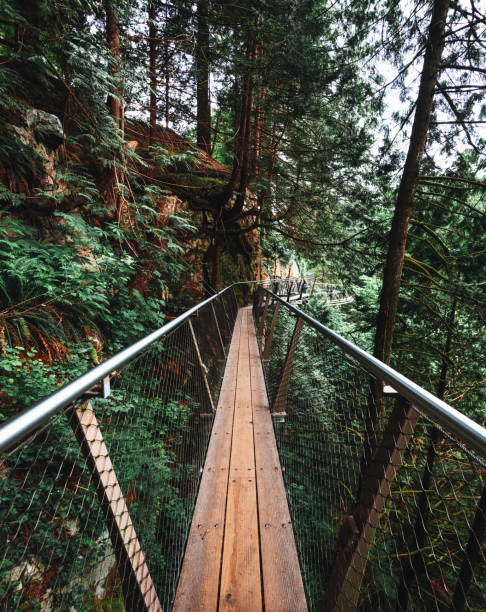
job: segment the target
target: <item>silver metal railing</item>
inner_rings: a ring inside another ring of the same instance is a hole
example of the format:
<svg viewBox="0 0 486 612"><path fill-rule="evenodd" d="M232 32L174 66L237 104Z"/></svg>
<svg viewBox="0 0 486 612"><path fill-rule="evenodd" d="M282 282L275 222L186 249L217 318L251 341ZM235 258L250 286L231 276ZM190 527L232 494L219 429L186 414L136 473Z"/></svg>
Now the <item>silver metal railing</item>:
<svg viewBox="0 0 486 612"><path fill-rule="evenodd" d="M410 460L415 474L431 472L425 459L432 450L441 459L440 467L466 470L462 465L467 460L474 466L475 476L465 475L467 496L457 489L456 475L432 480L438 490L449 487L452 501L460 506L464 498L477 515L460 523L448 522L448 530L454 535L443 555L454 554L452 564L461 568L454 596L466 602L466 574L474 565L458 557L464 550L478 554L484 498L479 500L483 465L469 456L470 451L486 458L486 429L289 302L289 292L298 294L302 288L295 279L281 279L282 295L272 293L276 280L233 283L0 426L0 452L7 454L3 464L0 456L0 497L14 496L0 509L0 530L5 526L6 548L4 558L0 552L0 571L11 570L11 579L0 579L0 603L10 609L32 602L19 597L36 595L43 605L67 602L76 589L74 578L64 581L63 575L77 576L77 564L88 572L90 562L96 567L99 584L112 584L111 574L98 577L104 565L112 572L115 556L122 586L114 585L112 600L122 589L129 609L130 595L142 583L125 552L135 546L137 560L143 548L152 579L147 590L136 595L130 609L168 607L173 586L166 584L166 563L173 563L172 573L175 581L197 488L199 471L214 416L216 387L209 392L205 362L213 364L219 378L238 304L248 303L253 292L257 332L263 338L263 357L282 462L287 472L290 507L299 507L299 496L308 484L313 496L317 491L332 497L312 501L313 510L322 506L335 510L334 521L349 520L351 504L356 504L356 521L366 525L382 543L391 532L404 550L394 555L383 551L375 558L368 535L354 538L332 557L338 537L326 523L330 576L333 567L342 567L342 590L330 595L333 605L327 609L357 609L354 594L349 607L341 603L350 594L374 585L368 574L373 571L379 574L381 559L387 554L395 564L393 575L414 595L408 566L396 570L405 555L418 574L415 560L424 547L407 544L391 518L389 506L394 495L399 500L393 508L398 517L400 499L410 500L403 507L417 509L417 524L428 524L422 501L409 499L411 495L431 497L425 477L412 483L410 464L401 468L410 481L407 486L388 472L393 452L398 448L400 464L407 460L406 449L419 458ZM378 471L384 470L378 493L363 495L369 480L360 465L369 377L388 384L397 398L395 412L391 411L397 428L377 434ZM118 397L96 404L94 387L115 372ZM427 583L433 597L423 595L425 587L415 588L429 605L434 596L442 610L449 595L435 574ZM381 498L377 514L394 525L381 533L375 518L369 519L370 504ZM284 333L278 330L278 306L289 331L273 344L269 332ZM323 481L305 482L320 461ZM445 445L433 437L436 426L452 437ZM310 348L297 361L301 330ZM408 519L401 521L422 542L426 538ZM155 561L149 557L166 547L171 557ZM312 534L298 539L301 552L315 539ZM293 444L300 438L300 468L297 469ZM367 568L355 569L355 560L371 556ZM448 541L452 536L437 528L437 541ZM336 455L331 463L321 462L329 448ZM302 552L301 567L304 574L311 564ZM167 507L154 510L169 490ZM42 522L51 521L53 528L41 533ZM310 372L314 357L323 371ZM127 520L133 532L132 541L124 530ZM438 512L430 513L429 521L438 521ZM78 511L90 531L78 522ZM296 522L302 525L310 508ZM167 481L160 482L159 465ZM132 451L131 440L141 435ZM136 462L146 453L146 464ZM310 468L305 474L299 474L298 469Z"/></svg>
<svg viewBox="0 0 486 612"><path fill-rule="evenodd" d="M261 287L254 301L254 315L273 421L309 608L326 612L384 610L400 612L419 610L479 611L486 609L486 461L486 429L317 320L310 312L325 312L317 303L298 308L283 297Z"/></svg>
<svg viewBox="0 0 486 612"><path fill-rule="evenodd" d="M247 283L236 283L227 287L191 308L182 314L147 336L113 356L52 394L16 416L0 427L0 453L6 450L40 426L53 415L76 400L111 373L133 360L149 347L167 335L224 294L237 286Z"/></svg>
<svg viewBox="0 0 486 612"><path fill-rule="evenodd" d="M188 310L156 331L116 354L88 372L10 420L0 427L0 452L4 451L37 428L51 416L78 398L113 371L132 360L147 348L180 325L219 296L239 285L250 284L245 281L231 285ZM347 354L357 359L362 366L375 376L385 381L432 418L451 431L483 456L486 456L486 429L387 365L291 304L281 297L266 289L269 294L330 339ZM265 280L251 283L267 285L276 281Z"/></svg>
<svg viewBox="0 0 486 612"><path fill-rule="evenodd" d="M441 400L392 368L324 325L303 311L267 289L263 288L266 292L309 325L329 339L345 353L358 361L363 368L378 379L386 382L402 396L412 403L440 425L452 433L482 456L486 458L486 429L445 402Z"/></svg>
<svg viewBox="0 0 486 612"><path fill-rule="evenodd" d="M227 287L191 308L176 318L152 333L106 360L96 367L64 386L59 390L14 417L0 427L0 452L3 452L47 421L50 417L76 400L111 373L134 359L148 348L188 320L195 314L229 291L234 292L236 287L244 285L253 286L268 286L275 283L286 287L292 283L296 283L296 279L286 279L237 282Z"/></svg>

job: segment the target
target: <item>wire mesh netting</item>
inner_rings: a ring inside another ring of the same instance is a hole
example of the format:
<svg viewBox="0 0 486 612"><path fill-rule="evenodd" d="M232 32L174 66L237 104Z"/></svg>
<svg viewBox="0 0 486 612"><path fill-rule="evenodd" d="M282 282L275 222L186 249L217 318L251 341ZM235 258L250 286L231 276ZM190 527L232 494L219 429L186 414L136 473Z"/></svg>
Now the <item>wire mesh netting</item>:
<svg viewBox="0 0 486 612"><path fill-rule="evenodd" d="M0 459L0 609L62 610L171 609L192 516L238 303L248 303L254 289L243 284L222 294L127 365L112 373L110 395L103 400L96 389L60 413L23 443ZM282 304L270 299L265 303L261 289L253 305L278 447L309 608L335 610L486 610L486 468L482 459L388 388L383 402L374 402L370 389L383 386L324 335Z"/></svg>
<svg viewBox="0 0 486 612"><path fill-rule="evenodd" d="M486 551L484 534L486 519L485 469L483 461L390 390L377 412L370 393L371 376L319 331L300 321L290 309L281 303L275 317L276 301L267 306L260 300L255 309L256 328L261 329L260 346L264 358L264 371L270 403L274 412L274 426L309 608L334 610L486 610ZM366 464L363 455L367 439L373 447ZM265 326L259 325L265 313Z"/></svg>
<svg viewBox="0 0 486 612"><path fill-rule="evenodd" d="M142 609L150 604L155 609L170 609L174 597L214 414L211 406L216 404L224 368L224 359L237 311L235 295L227 291L111 376L111 393L105 400L95 391L58 414L17 448L0 457L0 609L97 610Z"/></svg>
<svg viewBox="0 0 486 612"><path fill-rule="evenodd" d="M457 440L438 429L429 419L421 414L413 436L409 441L402 465L391 485L391 490L377 524L375 538L360 593L361 609L366 610L486 610L486 548L484 540L484 527L486 515L486 499L484 493L486 470L482 460L467 450Z"/></svg>

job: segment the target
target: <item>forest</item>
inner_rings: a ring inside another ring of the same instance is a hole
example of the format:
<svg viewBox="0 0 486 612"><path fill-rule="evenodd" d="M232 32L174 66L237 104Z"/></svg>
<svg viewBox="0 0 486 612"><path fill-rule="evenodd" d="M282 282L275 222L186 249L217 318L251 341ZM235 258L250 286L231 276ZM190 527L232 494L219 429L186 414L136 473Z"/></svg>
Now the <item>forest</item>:
<svg viewBox="0 0 486 612"><path fill-rule="evenodd" d="M315 296L303 308L312 316L479 424L486 425L486 145L486 4L477 0L248 0L237 3L220 0L0 0L0 424L232 283L290 278L296 269L301 281L342 289L353 301L338 309ZM384 416L377 407L387 404L381 381L370 382L357 370L347 370L329 346L322 348L309 330L303 330L295 364L287 433L277 438L295 525L312 516L313 532L303 526L296 536L310 609L317 609L324 592L319 572L329 578L332 566L312 540L317 532L334 547L331 525L352 500L333 506L333 493L316 490L316 477L302 470L325 452L333 454L342 442L335 416L347 398L355 397L371 411L366 422L353 418L372 454L372 439ZM151 526L143 547L160 555L156 521L135 484L147 467L141 457L140 421L127 415L142 410L140 398L147 392L151 402L142 419L152 433L166 428L156 443L159 475L151 494L166 490L165 513L183 524L191 519L198 478L182 465L174 486L171 461L186 455L203 462L210 429L188 442L195 402L192 390L184 399L162 400L133 367L110 399L93 400L115 425L106 438L129 440L117 463L125 470L122 489L133 497L134 519ZM4 583L18 565L0 563L0 609L121 610L119 587L112 586L113 603L86 604L84 592L45 605L45 578L23 602ZM276 324L275 354L264 368L269 397L274 396L294 320L288 315ZM408 610L448 610L454 579L447 572L431 578L432 590L410 603ZM394 610L400 579L392 585L370 560L376 592L361 602L361 610ZM457 454L444 459L455 504L467 460ZM91 547L102 528L94 527L91 539L76 533L69 546L87 547L82 562L69 570L71 576L99 553ZM412 455L417 474L426 463L428 437L439 434L424 424ZM153 349L160 370L181 377L174 336L170 336L171 366ZM7 483L8 463L0 471L0 505L9 501L22 475ZM469 609L486 610L486 578L478 575ZM209 384L221 384L220 357L208 365ZM477 493L463 492L477 500L486 474L484 463L475 469ZM50 542L43 564L66 538L42 534ZM22 461L54 461L28 446ZM334 432L332 445L320 434L311 445L307 436L328 427ZM161 569L155 585L170 594L170 580ZM332 399L325 412L319 412L317 396L327 391ZM56 421L51 434L64 441L68 426ZM313 515L317 503L332 507L327 518ZM232 337L230 328L221 335L223 358ZM28 489L18 503L27 511L33 504ZM163 542L168 548L186 537L170 535ZM161 565L177 567L180 551ZM389 524L399 524L399 510L394 505ZM271 312L264 311L262 330L270 327ZM392 589L393 606L382 602ZM195 333L204 333L204 322L198 322ZM436 520L450 526L449 514ZM4 544L12 536L0 528ZM297 501L295 490L308 491ZM451 569L459 563L451 552ZM190 341L181 330L180 343Z"/></svg>

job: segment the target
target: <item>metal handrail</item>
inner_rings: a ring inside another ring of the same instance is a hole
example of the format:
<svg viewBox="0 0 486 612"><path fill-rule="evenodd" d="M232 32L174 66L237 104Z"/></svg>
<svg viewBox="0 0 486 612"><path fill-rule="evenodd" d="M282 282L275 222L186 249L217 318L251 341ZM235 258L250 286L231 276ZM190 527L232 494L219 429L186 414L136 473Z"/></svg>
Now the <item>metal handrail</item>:
<svg viewBox="0 0 486 612"><path fill-rule="evenodd" d="M116 354L91 370L65 385L59 390L13 417L0 427L0 452L4 451L37 429L52 416L79 398L110 373L136 358L147 348L186 321L195 313L235 286L245 284L263 284L267 281L240 281L227 287L191 308L176 318L137 342ZM486 429L471 419L441 400L392 368L341 336L304 312L262 286L262 289L303 319L311 326L322 333L347 354L356 359L367 371L390 385L405 398L447 430L469 445L482 456L486 458Z"/></svg>
<svg viewBox="0 0 486 612"><path fill-rule="evenodd" d="M262 289L268 293L296 315L302 318L311 326L327 337L345 353L358 361L363 368L377 378L389 384L403 397L447 431L453 433L458 439L467 444L482 457L486 457L486 429L448 404L438 398L392 368L341 336L304 312L262 286Z"/></svg>
<svg viewBox="0 0 486 612"><path fill-rule="evenodd" d="M147 348L189 319L192 315L235 286L247 282L239 282L231 285L196 305L160 328L128 347L122 350L113 356L74 380L66 384L60 389L10 419L0 427L0 452L6 451L13 445L37 429L52 416L79 398L105 377L137 357Z"/></svg>
<svg viewBox="0 0 486 612"><path fill-rule="evenodd" d="M163 326L100 364L74 380L66 384L57 391L11 418L0 426L0 452L3 452L33 432L43 424L52 416L79 398L97 383L114 371L136 358L147 348L186 321L195 313L229 290L239 285L264 284L267 280L255 281L239 281L228 286L183 313L179 316Z"/></svg>

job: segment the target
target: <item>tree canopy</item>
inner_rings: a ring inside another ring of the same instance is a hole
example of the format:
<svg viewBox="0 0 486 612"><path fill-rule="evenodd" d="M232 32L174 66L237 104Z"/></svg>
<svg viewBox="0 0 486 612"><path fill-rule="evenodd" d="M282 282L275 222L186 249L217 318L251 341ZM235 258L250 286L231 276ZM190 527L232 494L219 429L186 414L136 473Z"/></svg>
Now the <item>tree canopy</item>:
<svg viewBox="0 0 486 612"><path fill-rule="evenodd" d="M446 367L445 396L470 403L484 388L481 360L475 351L466 365L458 363L472 329L479 340L483 321L484 146L485 80L484 14L474 2L328 2L324 0L247 2L146 0L82 0L21 2L1 3L0 151L2 259L2 343L32 347L52 360L68 352L69 343L90 341L96 351L120 345L116 330L120 317L136 319L135 333L153 327L163 310L176 311L208 290L241 278L253 279L295 259L313 277L345 285L357 296L350 316L359 339L379 357L410 370L410 375L437 390ZM429 365L417 368L417 354Z"/></svg>

